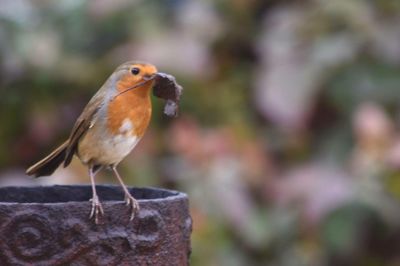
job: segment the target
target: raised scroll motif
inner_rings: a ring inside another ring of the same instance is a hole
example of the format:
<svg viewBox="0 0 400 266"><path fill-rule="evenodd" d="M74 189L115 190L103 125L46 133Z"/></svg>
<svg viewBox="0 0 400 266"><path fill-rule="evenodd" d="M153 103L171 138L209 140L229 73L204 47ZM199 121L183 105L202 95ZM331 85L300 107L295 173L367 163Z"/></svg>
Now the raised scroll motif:
<svg viewBox="0 0 400 266"><path fill-rule="evenodd" d="M32 213L27 213L13 217L3 228L1 233L2 237L2 243L4 247L3 252L8 256L13 257L23 262L36 262L52 256L54 252L55 235L51 225L46 218L40 215Z"/></svg>
<svg viewBox="0 0 400 266"><path fill-rule="evenodd" d="M118 265L123 258L130 252L144 255L158 248L164 236L165 225L163 219L158 211L142 209L134 222L123 225L107 224L93 228L88 219L71 218L67 219L54 219L54 216L48 216L40 215L33 211L21 213L4 220L0 228L0 258L5 258L1 265L25 265L29 264L42 265Z"/></svg>

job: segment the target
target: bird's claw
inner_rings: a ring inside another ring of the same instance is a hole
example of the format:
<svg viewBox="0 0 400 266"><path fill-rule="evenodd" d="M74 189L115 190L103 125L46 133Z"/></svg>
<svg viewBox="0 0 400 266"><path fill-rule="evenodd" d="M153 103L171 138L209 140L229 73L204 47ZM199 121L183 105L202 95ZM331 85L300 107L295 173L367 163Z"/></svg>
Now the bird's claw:
<svg viewBox="0 0 400 266"><path fill-rule="evenodd" d="M104 211L102 206L97 195L95 197L94 195L92 199L90 199L90 202L92 202L92 206L89 218L90 219L94 218L95 222L95 224L98 224L98 220L99 214L104 215Z"/></svg>
<svg viewBox="0 0 400 266"><path fill-rule="evenodd" d="M130 206L131 211L130 220L131 221L133 220L136 214L137 213L138 213L140 208L139 205L138 201L132 196L130 194L126 194L125 196L125 200L126 206Z"/></svg>

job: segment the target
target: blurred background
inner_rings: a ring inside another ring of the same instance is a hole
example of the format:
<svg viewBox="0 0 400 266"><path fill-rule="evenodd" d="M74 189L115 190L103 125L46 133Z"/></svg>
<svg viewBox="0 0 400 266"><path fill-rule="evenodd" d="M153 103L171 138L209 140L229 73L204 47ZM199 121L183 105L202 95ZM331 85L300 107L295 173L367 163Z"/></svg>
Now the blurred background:
<svg viewBox="0 0 400 266"><path fill-rule="evenodd" d="M231 0L206 1L184 0L131 1L127 0L98 1L70 0L56 1L0 0L0 185L25 185L90 183L85 169L76 158L69 168L58 170L53 176L34 179L24 176L24 169L45 155L67 138L76 118L90 98L119 64L134 59L148 61L158 66L159 70L174 75L184 87L180 116L176 119L167 118L162 112L164 102L154 98L154 111L150 129L132 154L121 163L120 168L127 184L137 186L158 186L188 192L194 224L192 239L192 265L238 265L400 265L400 10L400 1L384 0L301 0L295 1ZM116 183L110 172L105 171L97 177L99 183Z"/></svg>

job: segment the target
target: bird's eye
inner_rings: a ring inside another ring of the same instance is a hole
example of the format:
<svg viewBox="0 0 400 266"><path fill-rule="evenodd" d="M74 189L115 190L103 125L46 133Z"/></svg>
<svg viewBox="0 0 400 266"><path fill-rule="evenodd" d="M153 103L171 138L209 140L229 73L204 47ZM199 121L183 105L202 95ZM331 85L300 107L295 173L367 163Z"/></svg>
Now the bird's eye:
<svg viewBox="0 0 400 266"><path fill-rule="evenodd" d="M131 73L134 75L138 75L140 73L140 69L136 67L135 67L131 69Z"/></svg>

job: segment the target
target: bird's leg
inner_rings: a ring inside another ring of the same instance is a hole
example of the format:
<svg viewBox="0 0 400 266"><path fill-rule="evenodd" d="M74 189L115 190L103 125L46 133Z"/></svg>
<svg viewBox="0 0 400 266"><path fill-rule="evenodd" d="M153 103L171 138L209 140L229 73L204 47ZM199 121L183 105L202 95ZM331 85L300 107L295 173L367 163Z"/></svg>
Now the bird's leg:
<svg viewBox="0 0 400 266"><path fill-rule="evenodd" d="M118 172L116 168L116 166L113 166L111 167L117 178L119 182L123 189L125 196L125 201L127 206L128 204L131 208L131 213L130 220L134 220L133 219L135 215L139 210L139 205L137 201L129 192L121 177Z"/></svg>
<svg viewBox="0 0 400 266"><path fill-rule="evenodd" d="M98 172L100 169L99 167L94 173L93 168L93 166L90 166L89 169L89 173L91 182L92 190L92 198L90 201L92 202L92 206L89 218L90 219L94 218L95 222L95 224L98 224L98 217L99 213L104 216L104 212L101 204L97 195L95 184L95 176Z"/></svg>

